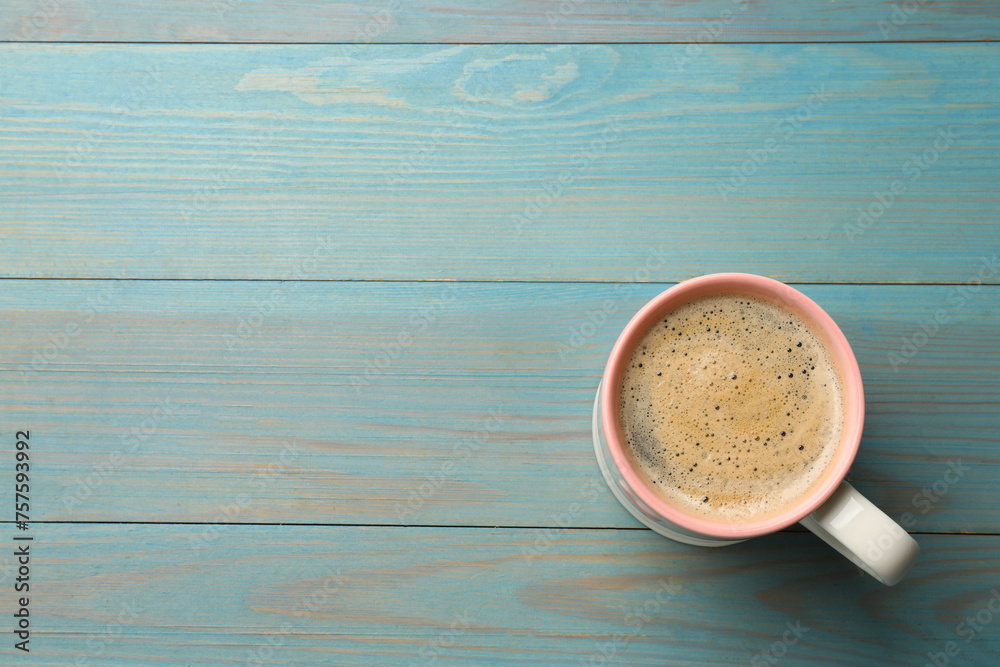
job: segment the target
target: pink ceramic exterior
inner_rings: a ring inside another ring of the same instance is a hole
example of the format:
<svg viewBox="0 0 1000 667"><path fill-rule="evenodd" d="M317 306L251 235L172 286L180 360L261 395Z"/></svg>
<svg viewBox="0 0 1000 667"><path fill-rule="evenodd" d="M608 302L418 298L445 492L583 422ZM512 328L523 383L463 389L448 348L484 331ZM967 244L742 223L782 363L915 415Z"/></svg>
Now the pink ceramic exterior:
<svg viewBox="0 0 1000 667"><path fill-rule="evenodd" d="M752 274L726 273L702 276L680 283L657 296L635 315L618 338L604 371L599 401L601 429L616 470L614 475L622 488L650 518L687 534L712 538L736 540L767 534L796 523L814 511L834 492L849 470L859 446L864 420L864 397L860 370L851 347L836 323L812 300L784 283ZM682 304L699 297L719 293L739 293L760 296L782 304L795 312L824 339L837 362L844 387L846 416L842 442L829 475L814 487L799 503L783 512L763 520L735 524L712 521L685 513L669 504L654 492L643 479L626 453L619 419L618 392L625 367L635 347L649 328L666 314Z"/></svg>

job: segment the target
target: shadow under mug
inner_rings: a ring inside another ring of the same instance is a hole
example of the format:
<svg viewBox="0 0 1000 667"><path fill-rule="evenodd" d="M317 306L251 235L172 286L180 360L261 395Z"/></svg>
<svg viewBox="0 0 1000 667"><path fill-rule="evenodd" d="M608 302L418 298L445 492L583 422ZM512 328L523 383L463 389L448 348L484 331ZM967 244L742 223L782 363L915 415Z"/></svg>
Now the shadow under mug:
<svg viewBox="0 0 1000 667"><path fill-rule="evenodd" d="M701 276L675 285L650 301L629 321L613 348L598 389L593 412L593 436L596 456L604 477L617 499L636 519L659 534L679 542L699 546L725 546L780 530L799 522L882 583L892 586L900 581L918 557L919 546L908 533L844 480L860 445L864 416L864 394L859 366L850 345L833 319L806 295L779 281L751 274L727 273ZM743 522L720 522L687 513L658 495L637 469L627 452L619 417L618 394L629 359L646 332L670 312L691 300L717 294L742 294L766 299L795 313L819 337L833 357L843 385L845 416L841 442L828 473L794 504L767 518Z"/></svg>

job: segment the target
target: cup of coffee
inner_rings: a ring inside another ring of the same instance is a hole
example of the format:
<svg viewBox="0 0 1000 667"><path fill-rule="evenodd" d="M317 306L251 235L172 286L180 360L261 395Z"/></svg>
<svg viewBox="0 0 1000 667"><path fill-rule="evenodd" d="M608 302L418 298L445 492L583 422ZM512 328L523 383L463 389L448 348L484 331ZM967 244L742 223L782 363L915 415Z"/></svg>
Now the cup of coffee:
<svg viewBox="0 0 1000 667"><path fill-rule="evenodd" d="M859 447L864 419L864 396L860 370L849 343L832 318L804 294L776 280L749 274L726 273L703 276L680 283L655 297L634 316L618 338L605 369L593 410L594 446L603 475L617 499L639 521L667 538L698 546L725 546L801 523L878 580L890 586L898 582L913 564L920 548L910 535L844 480Z"/></svg>

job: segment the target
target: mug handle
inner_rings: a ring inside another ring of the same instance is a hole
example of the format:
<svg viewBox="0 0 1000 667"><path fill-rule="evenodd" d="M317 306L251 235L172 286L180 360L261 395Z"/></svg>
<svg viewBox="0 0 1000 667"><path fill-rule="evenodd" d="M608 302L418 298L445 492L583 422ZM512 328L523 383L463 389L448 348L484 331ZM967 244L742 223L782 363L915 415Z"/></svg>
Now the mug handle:
<svg viewBox="0 0 1000 667"><path fill-rule="evenodd" d="M904 529L863 496L846 481L842 481L832 495L815 511L799 522L858 566L884 584L891 586L899 582L914 563L919 553L919 545Z"/></svg>

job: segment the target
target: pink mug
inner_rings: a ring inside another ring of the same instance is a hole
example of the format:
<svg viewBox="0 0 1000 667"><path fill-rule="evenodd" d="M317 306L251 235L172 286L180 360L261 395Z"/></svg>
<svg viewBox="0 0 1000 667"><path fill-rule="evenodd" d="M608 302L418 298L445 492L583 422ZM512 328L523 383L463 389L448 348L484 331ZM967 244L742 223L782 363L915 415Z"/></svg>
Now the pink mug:
<svg viewBox="0 0 1000 667"><path fill-rule="evenodd" d="M593 437L597 459L605 479L617 499L638 521L667 538L697 546L724 546L781 530L798 521L875 578L890 586L900 581L915 561L920 547L909 534L844 480L858 450L863 428L865 407L862 380L858 363L846 338L831 317L806 295L776 280L750 274L726 273L701 276L678 284L652 299L632 318L618 338L607 363L595 401L593 413ZM756 296L779 304L797 314L825 343L840 371L845 397L845 421L840 446L826 476L793 505L773 517L740 523L715 521L682 511L657 494L639 473L625 450L623 434L619 421L618 392L627 363L643 335L673 309L696 298L723 293Z"/></svg>

